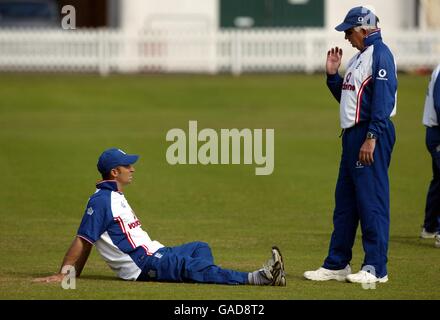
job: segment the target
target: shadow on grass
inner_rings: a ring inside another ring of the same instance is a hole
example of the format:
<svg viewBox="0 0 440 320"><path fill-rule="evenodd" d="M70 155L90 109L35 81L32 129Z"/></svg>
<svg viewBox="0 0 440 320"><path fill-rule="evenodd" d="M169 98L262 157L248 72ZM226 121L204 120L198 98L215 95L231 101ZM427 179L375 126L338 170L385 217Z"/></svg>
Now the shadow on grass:
<svg viewBox="0 0 440 320"><path fill-rule="evenodd" d="M95 280L103 280L110 281L127 282L114 276L108 275L83 275L78 279Z"/></svg>
<svg viewBox="0 0 440 320"><path fill-rule="evenodd" d="M397 243L401 244L408 245L420 248L430 248L430 247L434 248L434 239L422 239L415 236L392 236L390 239L390 243Z"/></svg>

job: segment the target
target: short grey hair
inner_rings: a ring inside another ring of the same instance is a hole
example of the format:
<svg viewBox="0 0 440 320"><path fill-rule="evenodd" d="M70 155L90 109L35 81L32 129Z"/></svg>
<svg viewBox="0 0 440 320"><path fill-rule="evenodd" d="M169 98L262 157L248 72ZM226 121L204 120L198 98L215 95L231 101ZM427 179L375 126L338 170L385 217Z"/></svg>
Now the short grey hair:
<svg viewBox="0 0 440 320"><path fill-rule="evenodd" d="M358 32L363 29L364 30L369 31L377 29L377 26L356 26L354 29L354 31Z"/></svg>

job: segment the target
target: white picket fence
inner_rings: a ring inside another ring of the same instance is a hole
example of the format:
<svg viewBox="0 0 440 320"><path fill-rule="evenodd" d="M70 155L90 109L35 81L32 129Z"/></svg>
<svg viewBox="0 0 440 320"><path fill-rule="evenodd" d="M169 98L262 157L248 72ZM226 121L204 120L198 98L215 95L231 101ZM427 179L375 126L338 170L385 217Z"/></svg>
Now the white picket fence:
<svg viewBox="0 0 440 320"><path fill-rule="evenodd" d="M310 72L323 71L326 53L329 47L337 45L344 49L346 59L356 52L343 38L343 34L335 32L327 32L320 29L272 29L250 30L224 30L208 32L170 31L145 31L134 35L115 30L104 29L66 31L54 30L10 30L0 29L0 71L59 71L98 72L103 75L115 72L168 72L209 73L230 72L237 75L246 72ZM432 68L440 62L440 33L436 32L403 31L396 33L384 33L385 41L395 54L399 70L411 70L421 68Z"/></svg>

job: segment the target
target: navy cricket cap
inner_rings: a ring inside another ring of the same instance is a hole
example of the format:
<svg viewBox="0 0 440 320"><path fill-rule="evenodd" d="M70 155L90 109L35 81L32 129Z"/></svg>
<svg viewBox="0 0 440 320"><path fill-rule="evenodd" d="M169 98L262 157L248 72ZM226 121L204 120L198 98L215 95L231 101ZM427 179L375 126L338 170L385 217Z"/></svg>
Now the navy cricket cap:
<svg viewBox="0 0 440 320"><path fill-rule="evenodd" d="M365 7L359 6L351 9L347 14L343 22L334 28L338 31L345 31L351 28L359 26L376 26L378 19L376 15L369 9Z"/></svg>
<svg viewBox="0 0 440 320"><path fill-rule="evenodd" d="M138 160L139 156L135 155L126 154L125 152L120 149L116 148L112 148L104 151L100 156L98 160L97 166L98 170L101 174L106 174L110 172L114 168L121 166L129 165L133 164Z"/></svg>

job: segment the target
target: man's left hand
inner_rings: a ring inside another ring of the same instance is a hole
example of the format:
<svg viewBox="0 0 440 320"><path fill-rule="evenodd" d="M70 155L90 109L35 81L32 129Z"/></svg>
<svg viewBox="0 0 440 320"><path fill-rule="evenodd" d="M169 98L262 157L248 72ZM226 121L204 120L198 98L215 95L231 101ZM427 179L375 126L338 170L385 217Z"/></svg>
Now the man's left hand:
<svg viewBox="0 0 440 320"><path fill-rule="evenodd" d="M62 282L64 278L67 275L60 273L54 275L46 277L38 278L33 279L32 282L37 283L47 283L58 282Z"/></svg>
<svg viewBox="0 0 440 320"><path fill-rule="evenodd" d="M373 157L376 141L375 139L366 139L362 146L360 150L359 157L359 161L364 165L372 165L374 162L374 157Z"/></svg>

